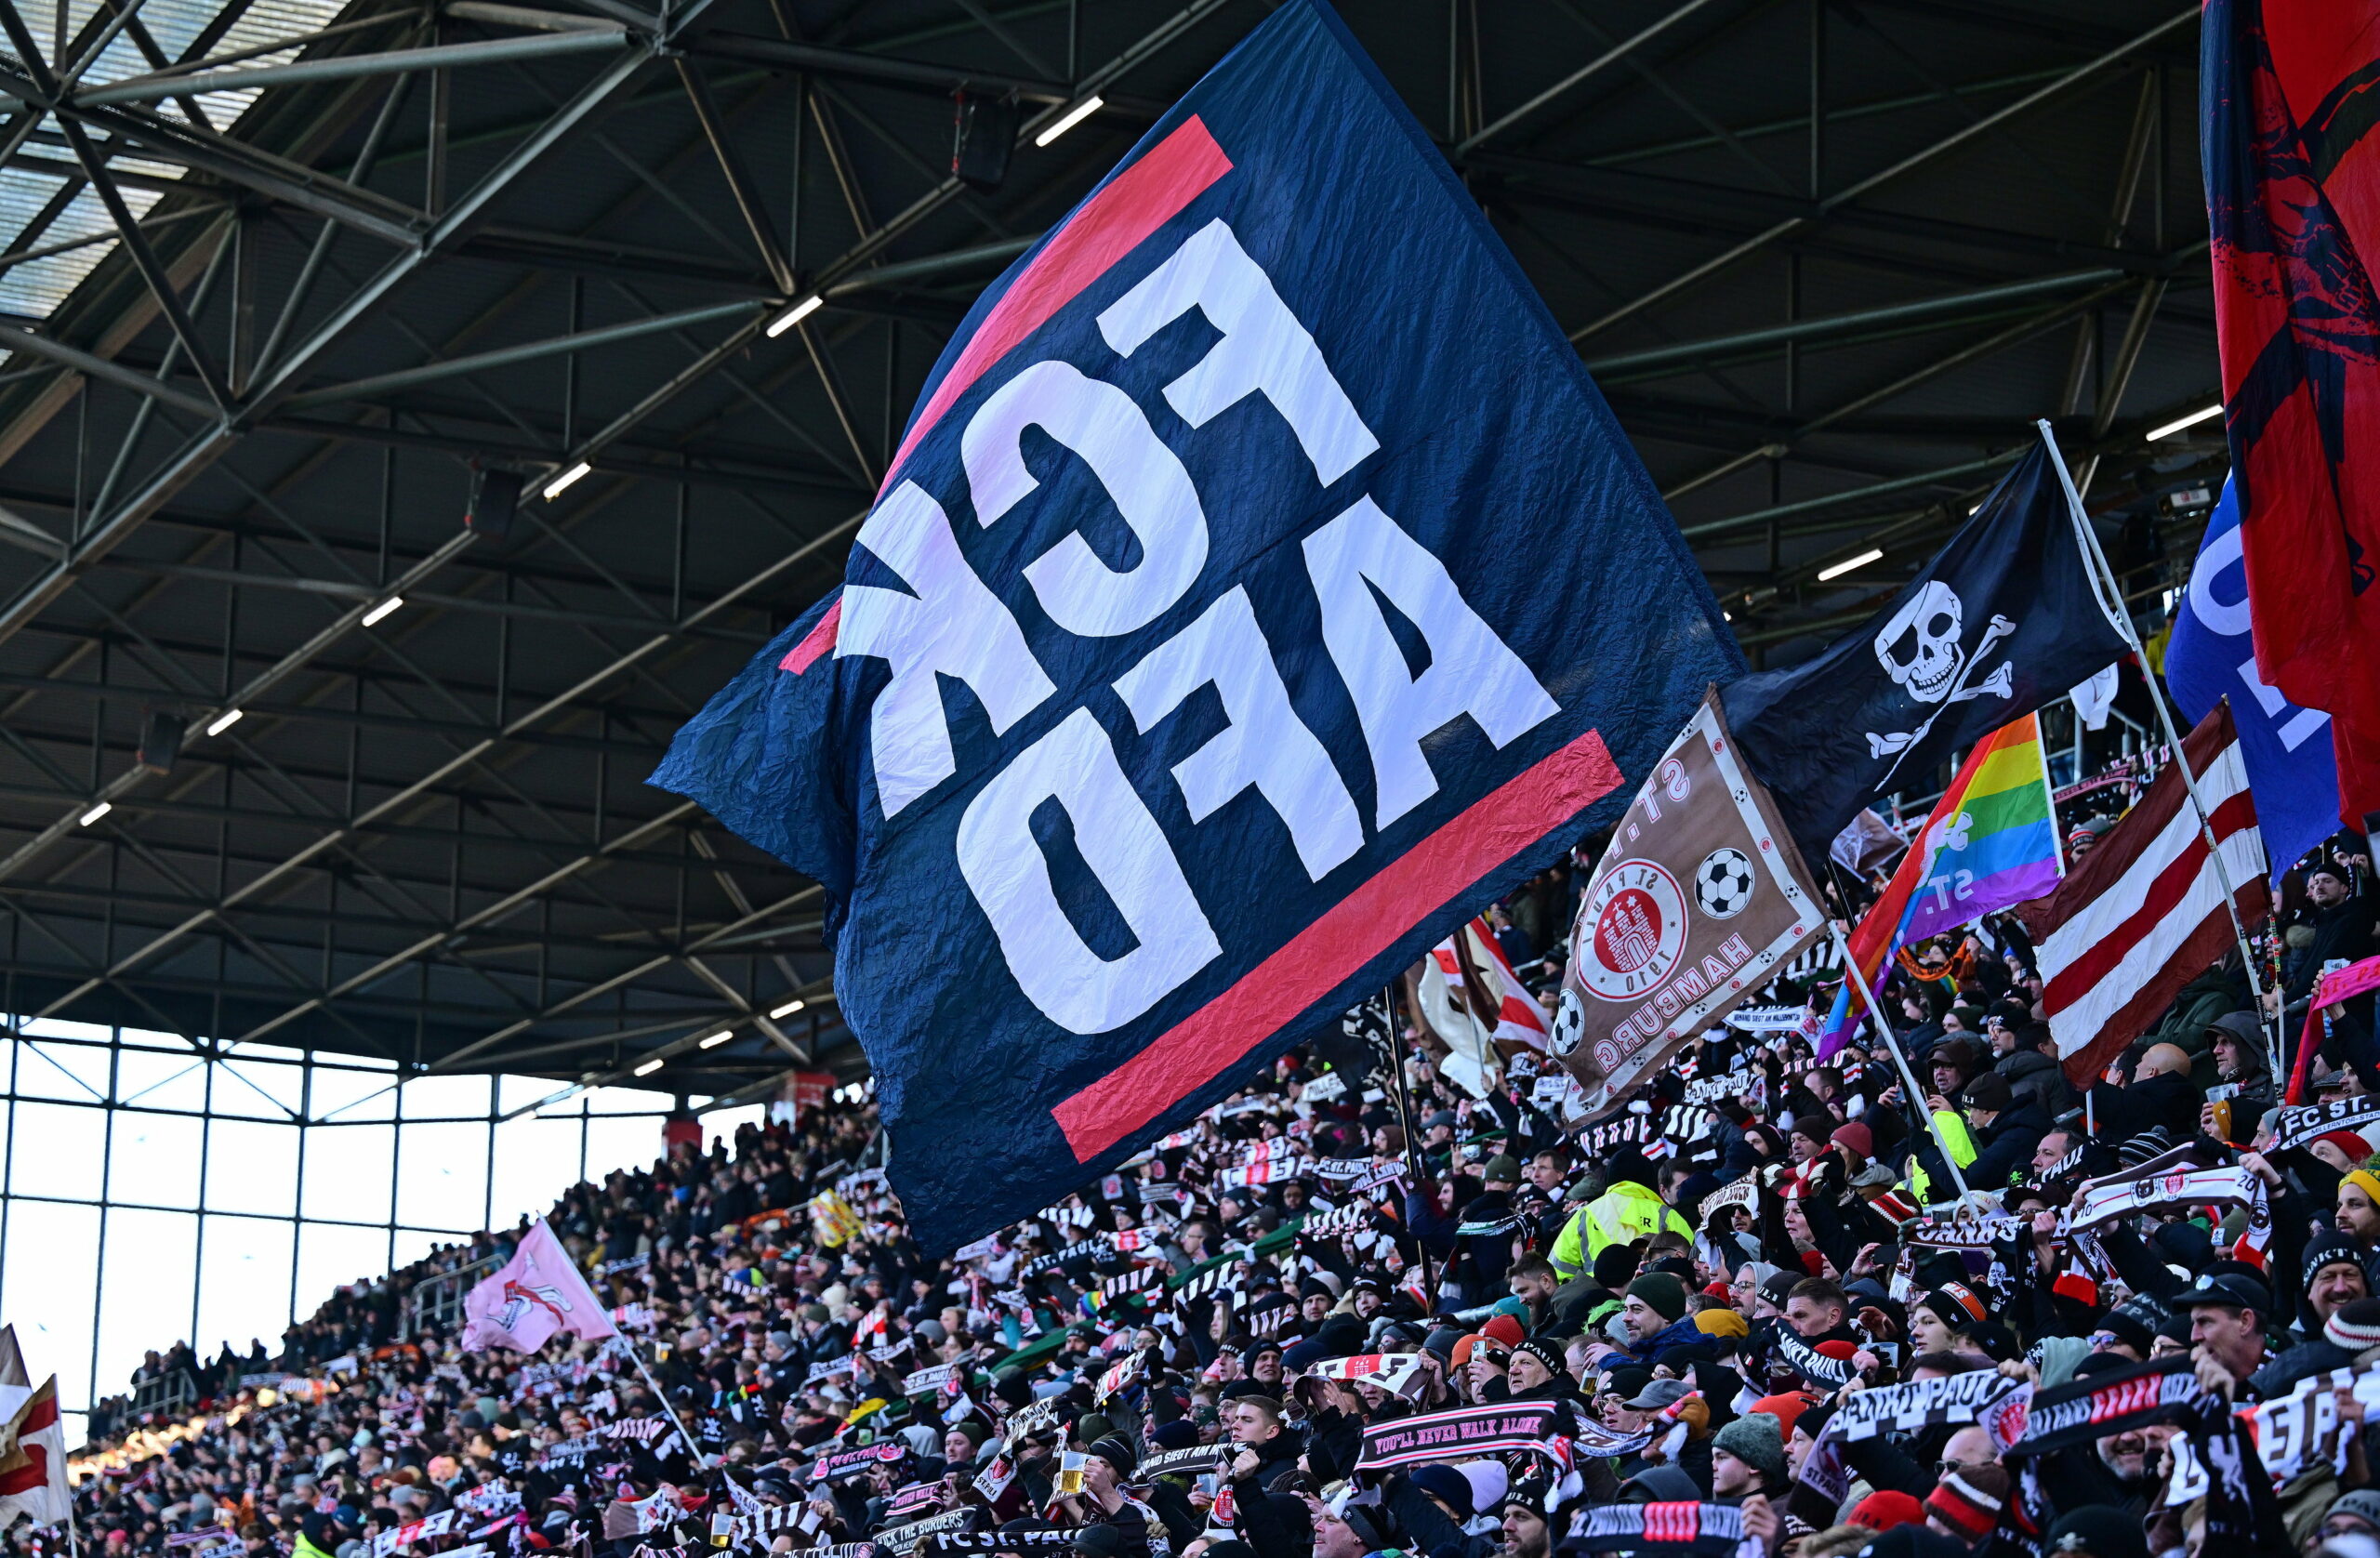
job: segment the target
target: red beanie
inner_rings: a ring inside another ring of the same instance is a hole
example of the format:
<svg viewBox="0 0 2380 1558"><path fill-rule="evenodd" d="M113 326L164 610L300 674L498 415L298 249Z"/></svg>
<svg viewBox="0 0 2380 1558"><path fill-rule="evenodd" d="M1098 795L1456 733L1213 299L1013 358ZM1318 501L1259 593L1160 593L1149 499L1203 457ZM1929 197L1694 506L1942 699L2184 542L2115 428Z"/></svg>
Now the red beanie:
<svg viewBox="0 0 2380 1558"><path fill-rule="evenodd" d="M1924 1518L1924 1506L1911 1495L1897 1490L1883 1490L1870 1493L1849 1511L1848 1522L1880 1533L1898 1525L1922 1524Z"/></svg>
<svg viewBox="0 0 2380 1558"><path fill-rule="evenodd" d="M1840 1362L1851 1362L1858 1350L1855 1343L1847 1340L1835 1339L1820 1341L1815 1344L1813 1350L1820 1355Z"/></svg>
<svg viewBox="0 0 2380 1558"><path fill-rule="evenodd" d="M1924 1500L1924 1510L1969 1545L1979 1543L1996 1528L2003 1512L2011 1485L2007 1472L1996 1464L1969 1465L1944 1477Z"/></svg>
<svg viewBox="0 0 2380 1558"><path fill-rule="evenodd" d="M1792 1392L1760 1398L1752 1405L1752 1412L1767 1414L1778 1419L1780 1433L1790 1437L1798 1416L1815 1403L1815 1397L1805 1392Z"/></svg>
<svg viewBox="0 0 2380 1558"><path fill-rule="evenodd" d="M1846 1148L1857 1157L1864 1161L1873 1157L1873 1139L1871 1129L1863 1123L1853 1121L1837 1128L1831 1137L1831 1141Z"/></svg>
<svg viewBox="0 0 2380 1558"><path fill-rule="evenodd" d="M1488 1320L1483 1326L1480 1333L1482 1337L1493 1340L1507 1349L1518 1346L1527 1337L1526 1331L1518 1320L1509 1314L1498 1314Z"/></svg>

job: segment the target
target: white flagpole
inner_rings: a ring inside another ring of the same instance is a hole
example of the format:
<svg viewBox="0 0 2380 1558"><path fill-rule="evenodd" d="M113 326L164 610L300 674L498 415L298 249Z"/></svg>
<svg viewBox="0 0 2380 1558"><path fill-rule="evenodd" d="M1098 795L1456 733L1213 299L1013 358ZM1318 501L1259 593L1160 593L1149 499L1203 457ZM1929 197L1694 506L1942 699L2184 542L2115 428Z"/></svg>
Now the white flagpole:
<svg viewBox="0 0 2380 1558"><path fill-rule="evenodd" d="M1893 1028L1886 1023L1837 922L1830 916L1826 922L1843 961L1846 984L1856 991L1858 1002L1877 1029L1895 1063L1913 1106L1920 1112L1941 1151L1942 1158L1962 1198L1970 1191L1943 1129L1926 1103L1927 1090L1921 1087Z"/></svg>
<svg viewBox="0 0 2380 1558"><path fill-rule="evenodd" d="M2264 990L2256 961L2239 916L2234 887L2224 862L2187 754L2163 692L2151 670L2123 601L2121 586L2105 557L2047 419L2036 423L2067 497L2070 519L2094 570L2095 588L2107 591L2102 605L2136 658L2164 734L2184 781L2185 789L2211 858L2250 986L2261 1028L2266 1023ZM2288 1083L2283 1040L2278 1036L2285 1027L2277 1012L2266 1033L2275 1088L2286 1089Z"/></svg>

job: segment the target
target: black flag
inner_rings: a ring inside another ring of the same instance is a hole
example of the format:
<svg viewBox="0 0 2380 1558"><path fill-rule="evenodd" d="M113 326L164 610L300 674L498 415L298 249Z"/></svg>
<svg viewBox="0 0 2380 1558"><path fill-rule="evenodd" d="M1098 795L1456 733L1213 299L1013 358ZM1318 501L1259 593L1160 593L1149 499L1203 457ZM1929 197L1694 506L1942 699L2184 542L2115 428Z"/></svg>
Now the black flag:
<svg viewBox="0 0 2380 1558"><path fill-rule="evenodd" d="M2128 653L2127 641L2096 591L2053 454L2045 440L2035 442L1947 546L1876 616L1810 660L1786 670L1746 675L1725 689L1722 701L1738 746L1763 780L1805 859L1823 860L1833 839L1871 800L1897 790L1931 792L1939 764L1992 731L2055 699Z"/></svg>

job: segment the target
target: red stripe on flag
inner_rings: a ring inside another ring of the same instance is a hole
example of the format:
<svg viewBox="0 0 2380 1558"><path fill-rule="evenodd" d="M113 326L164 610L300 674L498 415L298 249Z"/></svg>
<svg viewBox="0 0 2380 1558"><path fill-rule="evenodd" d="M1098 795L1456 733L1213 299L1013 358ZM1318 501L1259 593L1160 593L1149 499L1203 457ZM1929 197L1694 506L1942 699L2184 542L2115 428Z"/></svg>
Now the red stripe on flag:
<svg viewBox="0 0 2380 1558"><path fill-rule="evenodd" d="M2137 907L2116 928L2055 975L2043 991L2049 1010L2061 1010L2084 997L2128 955L2159 929L2159 924L2179 905L2205 868L2209 852L2203 835L2193 830L2188 847L2156 875ZM2252 797L2244 790L2226 798L2215 808L2210 819L2217 842L2257 825Z"/></svg>
<svg viewBox="0 0 2380 1558"><path fill-rule="evenodd" d="M1192 116L1138 161L1089 198L1065 226L1051 237L998 301L934 390L890 463L879 494L889 491L906 456L959 396L1006 354L1233 167L1197 116Z"/></svg>
<svg viewBox="0 0 2380 1558"><path fill-rule="evenodd" d="M1623 782L1598 732L1591 730L1484 797L1348 894L1235 984L1115 1071L1060 1103L1052 1113L1079 1161L1089 1161L1179 1102L1265 1040L1450 900Z"/></svg>
<svg viewBox="0 0 2380 1558"><path fill-rule="evenodd" d="M780 662L779 669L800 675L833 649L837 640L841 603L839 596L810 631L797 643Z"/></svg>

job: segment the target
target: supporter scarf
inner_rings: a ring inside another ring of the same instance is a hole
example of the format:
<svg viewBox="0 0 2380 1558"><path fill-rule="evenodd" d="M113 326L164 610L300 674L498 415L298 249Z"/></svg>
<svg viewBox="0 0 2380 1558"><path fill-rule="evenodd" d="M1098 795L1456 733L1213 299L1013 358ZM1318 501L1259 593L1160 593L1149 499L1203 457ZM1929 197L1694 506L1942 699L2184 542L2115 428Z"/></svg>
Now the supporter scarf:
<svg viewBox="0 0 2380 1558"><path fill-rule="evenodd" d="M2258 1404L2244 1415L2254 1419L2254 1439L2265 1466L2277 1486L2316 1468L2323 1459L2322 1448L2338 1438L2335 1392L2344 1387L2376 1418L2380 1418L2380 1367L2360 1372L2344 1367L2303 1380L2285 1396ZM2344 1469L2344 1453L2334 1464ZM2344 1440L2336 1446L2343 1453Z"/></svg>
<svg viewBox="0 0 2380 1558"><path fill-rule="evenodd" d="M1010 1532L998 1530L982 1532L944 1531L928 1534L919 1544L919 1554L967 1554L1064 1551L1083 1534L1080 1528Z"/></svg>
<svg viewBox="0 0 2380 1558"><path fill-rule="evenodd" d="M830 1452L814 1462L811 1471L811 1479L813 1484L835 1479L865 1470L875 1464L897 1461L906 1453L906 1446L895 1441Z"/></svg>
<svg viewBox="0 0 2380 1558"><path fill-rule="evenodd" d="M1564 1545L1591 1552L1661 1550L1672 1552L1699 1554L1706 1558L1735 1558L1746 1538L1739 1506L1689 1502L1602 1505L1588 1511L1583 1527L1575 1531Z"/></svg>
<svg viewBox="0 0 2380 1558"><path fill-rule="evenodd" d="M2361 1135L2380 1126L2380 1097L2365 1096L2284 1108L2281 1113L2272 1152L2305 1146L2325 1134L2345 1129Z"/></svg>
<svg viewBox="0 0 2380 1558"><path fill-rule="evenodd" d="M2035 1393L2028 1410L2023 1434L2006 1453L2015 1459L2047 1454L2090 1445L2096 1439L2179 1420L2205 1397L2187 1355L2177 1354Z"/></svg>
<svg viewBox="0 0 2380 1558"><path fill-rule="evenodd" d="M1305 1372L1310 1379L1370 1385L1393 1394L1413 1398L1425 1387L1428 1377L1421 1367L1419 1353L1373 1353L1327 1360L1309 1367Z"/></svg>
<svg viewBox="0 0 2380 1558"><path fill-rule="evenodd" d="M1598 1422L1581 1419L1578 1433L1571 1441L1573 1455L1593 1458L1615 1459L1637 1453L1648 1446L1656 1436L1655 1429L1647 1428L1632 1434L1619 1434Z"/></svg>
<svg viewBox="0 0 2380 1558"><path fill-rule="evenodd" d="M1199 1473L1214 1470L1235 1455L1239 1446L1230 1444L1193 1446L1175 1450L1157 1452L1143 1458L1130 1480L1137 1485L1162 1476L1184 1473Z"/></svg>
<svg viewBox="0 0 2380 1558"><path fill-rule="evenodd" d="M1655 1136L1655 1123L1648 1114L1626 1113L1588 1127L1579 1134L1579 1144L1582 1156L1592 1159L1606 1155L1621 1146L1646 1144Z"/></svg>
<svg viewBox="0 0 2380 1558"><path fill-rule="evenodd" d="M1858 1370L1853 1362L1827 1357L1789 1328L1780 1327L1775 1344L1775 1353L1806 1380L1831 1391L1838 1390L1856 1377Z"/></svg>
<svg viewBox="0 0 2380 1558"><path fill-rule="evenodd" d="M2012 1214L1993 1213L1985 1215L1941 1218L1927 1214L1902 1227L1898 1234L1904 1245L1940 1249L1990 1249L1993 1244L2021 1238L2025 1226L2024 1219Z"/></svg>
<svg viewBox="0 0 2380 1558"><path fill-rule="evenodd" d="M1907 1433L1932 1426L1993 1421L2024 1409L2022 1402L2011 1402L2030 1388L1989 1369L1855 1392L1838 1406L1825 1431L1852 1443L1865 1440L1883 1431Z"/></svg>
<svg viewBox="0 0 2380 1558"><path fill-rule="evenodd" d="M1355 1469L1372 1470L1434 1460L1467 1459L1536 1448L1550 1435L1562 1409L1553 1401L1515 1401L1459 1408L1403 1418L1365 1427L1362 1436L1363 1449Z"/></svg>
<svg viewBox="0 0 2380 1558"><path fill-rule="evenodd" d="M2254 1172L2230 1162L2202 1167L2203 1155L2213 1151L2193 1141L2129 1169L2081 1182L2061 1221L2061 1233L2070 1235L2135 1214L2169 1208L2241 1207L2248 1211L2248 1228L2232 1248L2232 1257L2262 1268L2273 1228L2267 1187Z"/></svg>
<svg viewBox="0 0 2380 1558"><path fill-rule="evenodd" d="M873 1539L877 1552L905 1554L911 1553L925 1538L935 1533L954 1531L971 1523L974 1511L959 1509L879 1532Z"/></svg>
<svg viewBox="0 0 2380 1558"><path fill-rule="evenodd" d="M2202 1394L2175 1417L2185 1433L2176 1438L2176 1447L2186 1445L2203 1471L2205 1525L2203 1551L2243 1554L2254 1551L2278 1557L2294 1552L2271 1477L2267 1474L2246 1418L2212 1394ZM2176 1453L2176 1481L2182 1479L2184 1454Z"/></svg>

